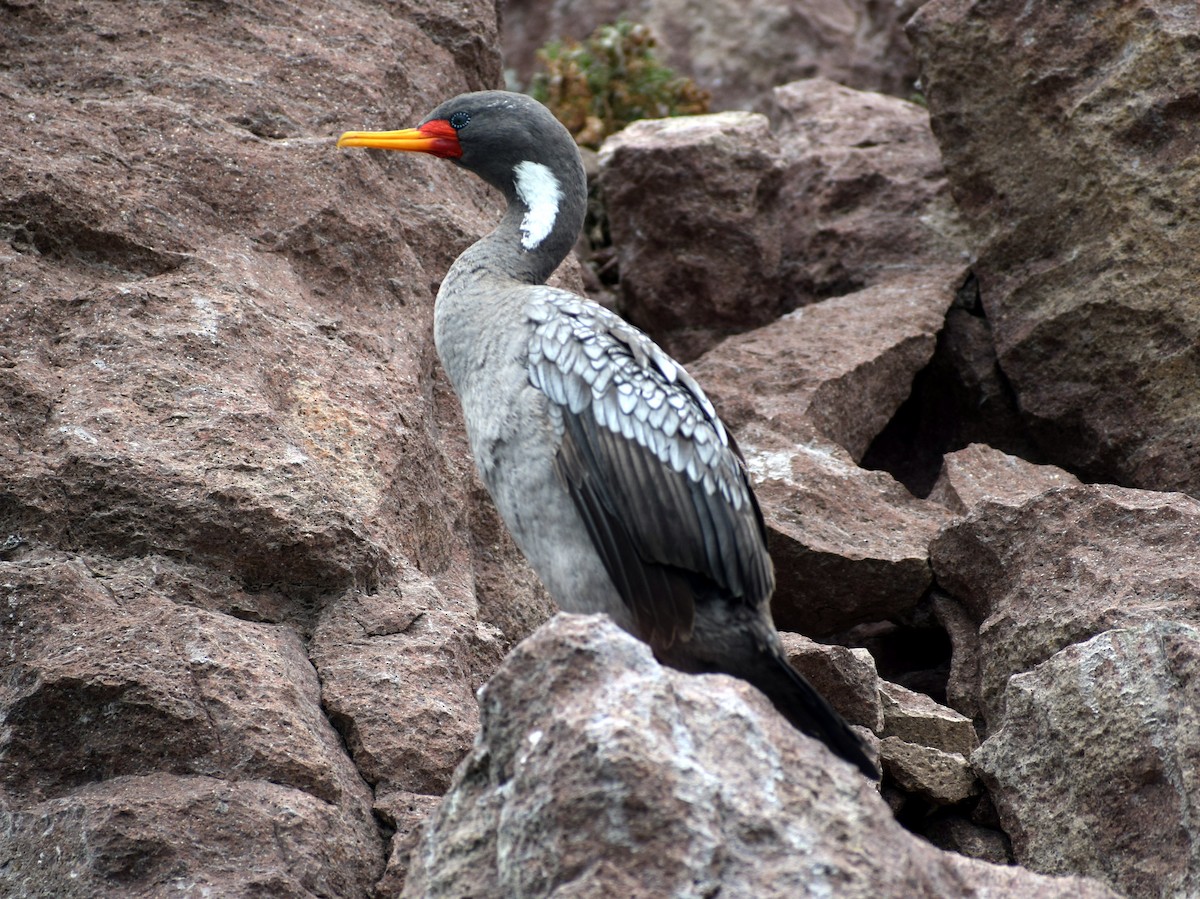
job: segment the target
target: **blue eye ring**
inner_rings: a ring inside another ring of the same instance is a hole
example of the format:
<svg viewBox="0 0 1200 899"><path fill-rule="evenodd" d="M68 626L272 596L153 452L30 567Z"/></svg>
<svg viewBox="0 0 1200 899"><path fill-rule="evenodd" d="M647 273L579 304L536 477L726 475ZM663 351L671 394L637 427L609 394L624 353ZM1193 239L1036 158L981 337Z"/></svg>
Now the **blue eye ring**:
<svg viewBox="0 0 1200 899"><path fill-rule="evenodd" d="M464 111L459 111L452 114L448 119L450 126L457 131L465 127L470 122L471 118L470 114Z"/></svg>

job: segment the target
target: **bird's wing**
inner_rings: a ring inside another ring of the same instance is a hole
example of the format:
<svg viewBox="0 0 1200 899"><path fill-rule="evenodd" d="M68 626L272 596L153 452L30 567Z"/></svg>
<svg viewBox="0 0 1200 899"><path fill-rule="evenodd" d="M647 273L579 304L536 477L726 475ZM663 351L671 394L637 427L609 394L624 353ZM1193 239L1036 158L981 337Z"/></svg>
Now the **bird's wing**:
<svg viewBox="0 0 1200 899"><path fill-rule="evenodd" d="M717 589L732 600L758 606L773 590L773 575L761 513L749 484L742 457L698 384L647 336L603 307L546 287L527 308L533 329L528 358L529 381L548 397L551 417L563 440L555 463L621 596L630 609L643 638L663 649L691 632L696 591Z"/></svg>

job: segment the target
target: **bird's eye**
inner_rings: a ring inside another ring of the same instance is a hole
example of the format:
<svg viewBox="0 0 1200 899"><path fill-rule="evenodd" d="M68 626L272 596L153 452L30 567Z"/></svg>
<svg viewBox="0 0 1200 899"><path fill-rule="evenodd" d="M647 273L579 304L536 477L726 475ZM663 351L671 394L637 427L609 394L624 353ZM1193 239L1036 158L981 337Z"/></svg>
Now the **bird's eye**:
<svg viewBox="0 0 1200 899"><path fill-rule="evenodd" d="M470 114L463 111L459 111L452 114L448 120L451 126L456 130L460 130L466 126L470 121Z"/></svg>

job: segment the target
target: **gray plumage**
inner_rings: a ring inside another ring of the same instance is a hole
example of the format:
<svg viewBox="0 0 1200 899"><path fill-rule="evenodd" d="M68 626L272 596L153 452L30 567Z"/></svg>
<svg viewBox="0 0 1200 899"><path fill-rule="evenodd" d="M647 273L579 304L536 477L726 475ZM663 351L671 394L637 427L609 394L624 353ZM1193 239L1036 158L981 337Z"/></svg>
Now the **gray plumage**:
<svg viewBox="0 0 1200 899"><path fill-rule="evenodd" d="M699 385L644 333L595 303L542 283L572 248L583 222L587 183L572 138L541 105L519 94L484 92L464 95L441 105L412 133L448 135L394 148L437 152L478 174L506 195L508 210L497 228L458 257L440 287L435 308L435 341L444 368L462 403L469 440L480 475L517 543L556 601L567 611L608 613L620 626L647 642L661 660L684 671L730 673L757 685L798 728L820 739L873 778L878 776L857 737L807 682L787 665L768 610L775 577L766 547L764 523L740 453ZM351 145L394 146L370 141L370 133Z"/></svg>

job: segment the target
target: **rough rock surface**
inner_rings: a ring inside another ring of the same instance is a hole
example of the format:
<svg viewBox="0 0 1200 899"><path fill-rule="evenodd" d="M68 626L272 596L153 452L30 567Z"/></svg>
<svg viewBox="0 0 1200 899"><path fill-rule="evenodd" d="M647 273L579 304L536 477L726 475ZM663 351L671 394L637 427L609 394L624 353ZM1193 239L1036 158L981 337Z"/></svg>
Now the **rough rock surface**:
<svg viewBox="0 0 1200 899"><path fill-rule="evenodd" d="M405 897L549 895L656 897L836 895L840 897L1054 897L1115 896L1094 882L1078 878L1047 878L942 852L903 829L871 786L818 744L794 732L751 687L721 676L684 676L657 665L647 648L599 617L560 616L515 650L483 692L480 742L463 764L415 853Z"/></svg>
<svg viewBox="0 0 1200 899"><path fill-rule="evenodd" d="M746 330L774 319L780 312L779 152L766 118L756 113L730 112L713 115L639 121L607 140L599 152L600 184L619 265L623 315L652 335L665 348L684 363L700 354L726 332Z"/></svg>
<svg viewBox="0 0 1200 899"><path fill-rule="evenodd" d="M1082 873L1100 878L1127 896L1194 896L1200 893L1200 829L1194 811L1200 778L1200 629L1192 625L1158 621L1111 630L1064 649L1031 671L1012 677L1005 692L1005 710L1000 726L973 757L988 783L1018 861L1045 873Z"/></svg>
<svg viewBox="0 0 1200 899"><path fill-rule="evenodd" d="M728 339L688 369L704 383L713 385L711 395L728 424L736 429L755 422L787 433L803 431L807 422L858 460L908 395L915 375L932 357L938 333L965 273L960 266L934 268L894 278L886 283L794 310L766 327Z"/></svg>
<svg viewBox="0 0 1200 899"><path fill-rule="evenodd" d="M886 473L860 470L842 449L808 430L786 436L751 423L737 432L768 527L768 546L775 564L777 587L771 604L778 626L820 637L860 624L896 616L914 607L932 583L928 545L950 517L943 507L916 499Z"/></svg>
<svg viewBox="0 0 1200 899"><path fill-rule="evenodd" d="M965 514L985 502L1016 505L1057 487L1079 486L1078 478L1054 466L1033 464L983 444L973 444L962 450L946 454L940 474L928 498L944 505L952 511Z"/></svg>
<svg viewBox="0 0 1200 899"><path fill-rule="evenodd" d="M1187 199L1200 193L1200 151L1194 137L1200 79L1200 8L1177 0L1104 0L1088 4L1086 14L1069 4L932 0L913 19L908 28L922 67L922 81L956 200L973 231L972 252L1000 363L1019 398L1020 407L1049 461L1099 480L1200 494L1200 319L1195 285L1200 282L1200 211ZM1003 72L1005 77L965 77L966 72Z"/></svg>
<svg viewBox="0 0 1200 899"><path fill-rule="evenodd" d="M979 628L980 703L989 727L1003 707L1003 691L1010 677L1033 668L1061 650L1110 629L1166 620L1200 623L1200 501L1186 496L1104 486L1057 487L1018 505L990 502L978 506L969 516L946 527L931 546L931 558L938 584L962 602Z"/></svg>
<svg viewBox="0 0 1200 899"><path fill-rule="evenodd" d="M923 796L940 805L958 805L979 793L978 779L967 758L960 754L915 744L891 736L882 738L880 748L881 758L885 772L904 790Z"/></svg>
<svg viewBox="0 0 1200 899"><path fill-rule="evenodd" d="M796 633L782 632L781 636L787 660L820 691L849 723L877 732L882 730L884 721L880 693L879 680L871 654L865 649L822 644Z"/></svg>
<svg viewBox="0 0 1200 899"><path fill-rule="evenodd" d="M1200 785L1200 760L1194 740L1200 709L1200 501L1180 494L1083 485L1052 488L1020 502L993 499L980 502L969 515L945 529L930 548L937 582L954 596L934 600L953 637L956 658L947 695L964 713L980 715L988 736L971 758L984 778L1018 862L1047 873L1073 872L1095 875L1130 896L1181 896L1195 894L1200 876L1200 834L1191 811Z"/></svg>
<svg viewBox="0 0 1200 899"><path fill-rule="evenodd" d="M1015 396L998 363L989 324L980 301L978 280L972 274L963 284L946 316L931 362L914 377L912 393L863 455L860 463L869 468L887 470L918 496L928 496L943 468L943 456L978 442L1037 463L1045 461L1021 418Z"/></svg>
<svg viewBox="0 0 1200 899"><path fill-rule="evenodd" d="M783 168L780 203L783 288L786 308L854 291L934 267L961 265L965 258L965 235L954 206L925 108L894 97L851 89L824 78L789 83L774 90L772 112Z"/></svg>
<svg viewBox="0 0 1200 899"><path fill-rule="evenodd" d="M346 817L344 810L308 792L265 781L155 773L106 779L4 815L3 884L5 896L86 899L90 897L227 896L367 896L378 872L378 836L372 823Z"/></svg>
<svg viewBox="0 0 1200 899"><path fill-rule="evenodd" d="M947 752L967 756L978 746L978 739L971 720L949 708L941 705L925 695L886 681L880 681L879 688L883 718L882 736L898 738L908 743L935 748Z"/></svg>
<svg viewBox="0 0 1200 899"><path fill-rule="evenodd" d="M493 7L430 4L419 17L346 0L309 10L272 2L226 5L50 3L0 5L0 128L0 669L0 809L0 894L41 896L158 895L177 889L225 895L367 895L384 869L390 826L371 814L374 784L440 792L474 735L478 710L473 694L509 642L546 617L548 604L476 486L454 401L435 366L430 326L432 291L452 257L500 211L484 187L434 160L335 152L331 137L344 128L409 125L448 93L497 84L500 71Z"/></svg>
<svg viewBox="0 0 1200 899"><path fill-rule="evenodd" d="M660 40L663 59L676 70L691 77L712 94L715 109L765 109L773 87L798 79L823 76L862 90L878 90L905 96L912 90L916 72L911 52L901 28L922 0L819 0L810 3L793 0L757 0L750 15L745 4L732 0L505 0L503 11L505 63L524 84L535 69L534 52L553 38L584 38L599 25L616 21L621 16L649 25Z"/></svg>

